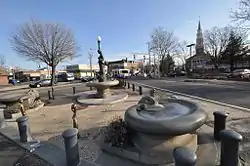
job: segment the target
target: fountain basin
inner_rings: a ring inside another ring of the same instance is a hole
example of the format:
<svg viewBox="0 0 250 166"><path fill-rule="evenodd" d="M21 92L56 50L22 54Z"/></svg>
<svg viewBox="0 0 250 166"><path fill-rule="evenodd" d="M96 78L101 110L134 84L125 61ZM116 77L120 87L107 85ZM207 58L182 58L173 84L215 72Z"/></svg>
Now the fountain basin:
<svg viewBox="0 0 250 166"><path fill-rule="evenodd" d="M174 99L161 99L159 102L164 108L153 113L145 111L137 111L137 104L127 109L125 113L125 121L129 127L141 133L153 135L171 136L175 136L190 133L195 131L205 123L207 115L197 104L187 101Z"/></svg>
<svg viewBox="0 0 250 166"><path fill-rule="evenodd" d="M128 95L127 93L120 91L116 90L112 90L110 93L110 95L104 98L100 98L96 97L96 92L94 91L86 91L81 94L81 95L77 97L76 102L81 105L111 105L116 103L121 102L127 99Z"/></svg>
<svg viewBox="0 0 250 166"><path fill-rule="evenodd" d="M206 122L207 115L197 104L188 101L175 99L160 99L159 103L153 97L146 96L139 101L137 105L132 106L126 110L124 119L129 128L130 128L134 131L134 135L132 136L132 140L135 146L139 150L139 154L140 153L150 158L156 158L160 159L154 164L164 164L173 162L173 150L177 147L186 147L195 152L198 147L198 139L196 131L199 128Z"/></svg>
<svg viewBox="0 0 250 166"><path fill-rule="evenodd" d="M119 84L119 81L117 80L112 80L112 81L96 82L90 82L86 83L87 88L88 87L92 87L96 88L97 91L95 95L96 98L105 98L109 96L110 96L110 91L109 87L114 86Z"/></svg>

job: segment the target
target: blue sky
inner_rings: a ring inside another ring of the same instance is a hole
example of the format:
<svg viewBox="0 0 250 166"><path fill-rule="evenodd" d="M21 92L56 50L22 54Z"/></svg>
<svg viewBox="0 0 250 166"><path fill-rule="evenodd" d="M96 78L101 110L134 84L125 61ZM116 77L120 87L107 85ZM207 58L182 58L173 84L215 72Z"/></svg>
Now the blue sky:
<svg viewBox="0 0 250 166"><path fill-rule="evenodd" d="M6 55L7 65L14 65L26 68L36 68L37 64L28 61L11 50L9 42L9 37L14 31L17 26L32 19L38 19L41 21L47 21L61 23L72 29L76 37L78 44L81 48L81 52L82 56L68 63L88 63L87 53L89 48L96 48L96 38L99 34L102 37L103 45L102 45L104 56L107 60L123 58L125 57L132 58L132 52L146 52L147 48L146 44L149 40L149 36L155 27L162 26L175 33L180 40L186 40L189 42L194 42L197 28L197 23L200 17L203 30L208 29L214 26L224 26L231 23L229 16L229 12L231 8L235 9L237 0L70 0L0 0L0 54ZM97 59L97 55L95 55L94 59Z"/></svg>

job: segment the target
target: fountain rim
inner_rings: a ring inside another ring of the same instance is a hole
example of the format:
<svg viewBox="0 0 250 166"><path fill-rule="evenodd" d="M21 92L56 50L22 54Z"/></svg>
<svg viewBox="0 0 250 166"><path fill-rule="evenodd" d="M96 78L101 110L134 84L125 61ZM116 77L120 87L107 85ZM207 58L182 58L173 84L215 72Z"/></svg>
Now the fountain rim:
<svg viewBox="0 0 250 166"><path fill-rule="evenodd" d="M127 125L134 130L144 134L152 135L165 136L175 136L194 132L195 131L204 124L207 118L207 115L196 103L189 101L177 99L162 99L158 102L160 103L166 101L179 102L177 103L188 105L191 107L192 111L188 114L171 119L167 120L162 119L154 120L150 119L140 116L136 110L136 105L134 105L128 108L125 113L124 118Z"/></svg>
<svg viewBox="0 0 250 166"><path fill-rule="evenodd" d="M86 83L86 86L89 87L96 87L100 86L105 87L109 87L114 86L119 84L119 81L117 80L108 80L110 81L98 82L90 82Z"/></svg>

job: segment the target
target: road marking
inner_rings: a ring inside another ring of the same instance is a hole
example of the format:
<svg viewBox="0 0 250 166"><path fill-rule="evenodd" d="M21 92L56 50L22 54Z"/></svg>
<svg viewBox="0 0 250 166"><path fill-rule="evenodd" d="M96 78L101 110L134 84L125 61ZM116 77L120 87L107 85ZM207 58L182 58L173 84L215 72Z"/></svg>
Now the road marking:
<svg viewBox="0 0 250 166"><path fill-rule="evenodd" d="M250 109L248 108L243 107L234 105L221 102L213 100L200 97L187 94L178 92L165 89L160 88L145 84L134 81L130 81L133 82L136 84L141 85L147 88L154 88L154 89L170 93L177 95L178 95L191 98L198 100L199 100L212 103L232 108L237 109L244 111L250 112Z"/></svg>

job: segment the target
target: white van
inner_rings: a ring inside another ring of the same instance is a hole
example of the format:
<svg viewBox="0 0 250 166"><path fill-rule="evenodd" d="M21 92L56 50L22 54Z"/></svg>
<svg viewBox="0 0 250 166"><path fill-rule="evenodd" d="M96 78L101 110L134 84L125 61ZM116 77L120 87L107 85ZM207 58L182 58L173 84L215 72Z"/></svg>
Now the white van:
<svg viewBox="0 0 250 166"><path fill-rule="evenodd" d="M130 77L130 70L128 69L113 69L112 72L112 76L116 78L126 78Z"/></svg>

